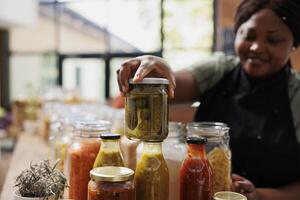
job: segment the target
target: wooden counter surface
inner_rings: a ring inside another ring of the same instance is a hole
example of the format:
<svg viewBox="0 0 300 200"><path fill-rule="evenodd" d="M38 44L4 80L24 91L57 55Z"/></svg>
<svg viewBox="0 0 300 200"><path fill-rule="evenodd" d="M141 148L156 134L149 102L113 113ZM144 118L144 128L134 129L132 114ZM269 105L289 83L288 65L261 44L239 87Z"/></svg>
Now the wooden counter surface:
<svg viewBox="0 0 300 200"><path fill-rule="evenodd" d="M29 168L31 162L36 163L41 161L45 159L49 159L50 155L50 149L48 144L42 140L42 139L39 135L22 134L19 138L12 157L10 165L9 170L6 176L1 195L0 200L13 200L13 193L14 189L13 187L15 179L20 173L23 170Z"/></svg>

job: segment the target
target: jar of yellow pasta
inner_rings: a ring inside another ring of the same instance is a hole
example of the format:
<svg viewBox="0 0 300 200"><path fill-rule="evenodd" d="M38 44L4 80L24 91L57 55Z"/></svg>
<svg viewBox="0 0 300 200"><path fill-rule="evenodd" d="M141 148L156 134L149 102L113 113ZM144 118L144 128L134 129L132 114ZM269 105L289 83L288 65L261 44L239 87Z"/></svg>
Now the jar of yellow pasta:
<svg viewBox="0 0 300 200"><path fill-rule="evenodd" d="M199 136L206 137L208 141L206 145L206 151L208 159L213 170L213 187L214 193L221 191L229 191L231 186L231 152L229 146L229 128L226 124L217 122L193 122L187 124L187 136Z"/></svg>

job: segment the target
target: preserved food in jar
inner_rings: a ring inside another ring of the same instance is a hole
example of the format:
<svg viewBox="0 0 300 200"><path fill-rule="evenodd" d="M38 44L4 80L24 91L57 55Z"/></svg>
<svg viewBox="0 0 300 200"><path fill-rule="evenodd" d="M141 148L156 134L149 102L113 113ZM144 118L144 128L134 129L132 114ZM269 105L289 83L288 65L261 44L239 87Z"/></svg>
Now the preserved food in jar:
<svg viewBox="0 0 300 200"><path fill-rule="evenodd" d="M131 78L129 82L130 86L130 91L126 94L125 113L126 131L125 129L126 136L130 139L134 138L139 139L145 141L163 141L167 137L168 133L168 108L167 89L169 82L167 79L157 78L145 78L140 82L134 83Z"/></svg>
<svg viewBox="0 0 300 200"><path fill-rule="evenodd" d="M73 134L73 141L68 150L67 161L67 166L68 164L66 175L68 176L69 184L69 193L68 198L75 200L87 200L87 186L90 179L89 174L90 170L93 169L93 165L100 148L100 137L101 133L110 131L106 124L87 122L89 123L83 124L77 124L75 130Z"/></svg>
<svg viewBox="0 0 300 200"><path fill-rule="evenodd" d="M135 200L135 189L133 179L134 171L128 168L122 167L110 167L102 167L96 168L90 171L91 180L88 184L88 200L112 200L116 199L121 200Z"/></svg>
<svg viewBox="0 0 300 200"><path fill-rule="evenodd" d="M107 133L105 134L101 134L101 146L98 154L94 163L93 168L105 166L124 166L124 164L122 156L120 151L119 142L120 136L119 134Z"/></svg>
<svg viewBox="0 0 300 200"><path fill-rule="evenodd" d="M160 142L143 142L143 149L141 157L137 165L135 178L136 188L136 198L139 200L168 200L169 196L169 175L168 168L163 156Z"/></svg>
<svg viewBox="0 0 300 200"><path fill-rule="evenodd" d="M180 172L180 200L192 200L196 199L207 200L211 200L213 196L213 173L209 163L206 157L205 148L205 143L207 142L206 138L202 137L187 137L188 150L188 154L186 158L183 162Z"/></svg>
<svg viewBox="0 0 300 200"><path fill-rule="evenodd" d="M61 161L58 163L58 167L63 173L64 171L65 163L67 151L71 141L72 133L74 129L74 127L70 120L66 118L62 120L60 120L60 125L58 129L58 131L55 135L53 141L54 139L54 160L60 159L59 160Z"/></svg>
<svg viewBox="0 0 300 200"><path fill-rule="evenodd" d="M214 178L214 193L221 191L230 191L232 181L231 178L231 152L229 146L229 129L227 125L223 123L215 122L192 122L194 123L189 123L187 127L189 136L201 136L206 137L208 141L206 145L206 149L207 157L213 170Z"/></svg>

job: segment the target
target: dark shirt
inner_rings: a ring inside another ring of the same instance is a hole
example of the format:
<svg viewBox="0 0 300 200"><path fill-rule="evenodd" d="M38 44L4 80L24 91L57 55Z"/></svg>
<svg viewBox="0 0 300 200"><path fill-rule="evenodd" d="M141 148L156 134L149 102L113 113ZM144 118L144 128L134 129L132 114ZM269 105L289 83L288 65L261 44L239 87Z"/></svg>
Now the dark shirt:
<svg viewBox="0 0 300 200"><path fill-rule="evenodd" d="M254 80L247 76L241 66L239 66L229 73L211 89L204 93L202 97L200 106L196 115L195 121L217 121L227 123L230 128L230 147L232 151L232 171L247 178L251 181L258 187L278 187L300 179L300 152L295 133L287 90L287 82L290 69L287 65L281 71L265 80Z"/></svg>

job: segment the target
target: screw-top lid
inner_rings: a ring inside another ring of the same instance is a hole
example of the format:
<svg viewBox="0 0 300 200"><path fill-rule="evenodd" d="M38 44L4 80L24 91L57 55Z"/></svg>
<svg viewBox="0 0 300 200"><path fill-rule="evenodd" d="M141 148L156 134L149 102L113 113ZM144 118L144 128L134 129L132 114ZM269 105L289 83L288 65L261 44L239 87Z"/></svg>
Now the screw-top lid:
<svg viewBox="0 0 300 200"><path fill-rule="evenodd" d="M102 133L100 137L102 139L112 139L112 140L116 139L120 139L120 134L112 133Z"/></svg>
<svg viewBox="0 0 300 200"><path fill-rule="evenodd" d="M187 143L190 144L206 144L207 142L207 138L203 137L187 137L186 140Z"/></svg>
<svg viewBox="0 0 300 200"><path fill-rule="evenodd" d="M130 169L125 167L107 166L105 167L101 167L95 168L90 171L90 176L92 180L97 181L116 182L120 182L130 180L132 180L134 176L134 171Z"/></svg>
<svg viewBox="0 0 300 200"><path fill-rule="evenodd" d="M169 84L169 80L164 78L144 78L142 81L138 82L133 82L133 81L132 77L129 81L130 84L162 84L167 85Z"/></svg>
<svg viewBox="0 0 300 200"><path fill-rule="evenodd" d="M216 200L247 200L247 198L243 195L239 193L228 191L223 191L215 193L213 199Z"/></svg>

